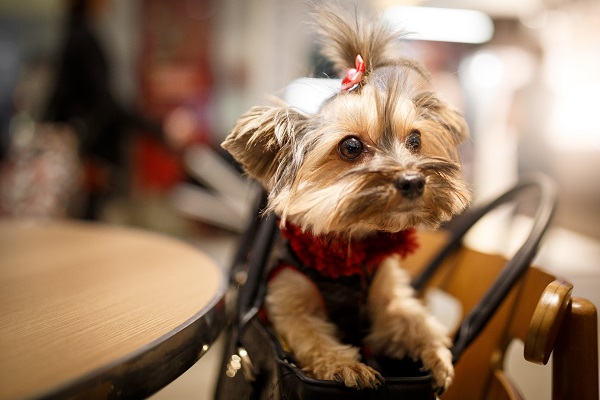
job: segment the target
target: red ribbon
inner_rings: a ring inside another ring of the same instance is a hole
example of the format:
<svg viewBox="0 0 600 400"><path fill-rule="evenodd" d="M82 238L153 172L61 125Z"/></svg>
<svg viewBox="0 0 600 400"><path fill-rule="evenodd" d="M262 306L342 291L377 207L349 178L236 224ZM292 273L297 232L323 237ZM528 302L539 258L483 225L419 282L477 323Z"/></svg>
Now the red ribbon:
<svg viewBox="0 0 600 400"><path fill-rule="evenodd" d="M365 71L365 63L362 58L360 54L356 56L355 63L356 68L351 68L347 69L346 74L342 81L341 91L347 91L351 89L356 85L362 80L363 74Z"/></svg>

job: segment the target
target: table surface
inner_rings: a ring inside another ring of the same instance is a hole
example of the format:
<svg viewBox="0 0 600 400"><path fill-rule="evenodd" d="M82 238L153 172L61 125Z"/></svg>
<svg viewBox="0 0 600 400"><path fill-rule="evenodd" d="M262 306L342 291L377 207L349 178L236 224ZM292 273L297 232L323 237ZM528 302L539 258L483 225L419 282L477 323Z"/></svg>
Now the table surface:
<svg viewBox="0 0 600 400"><path fill-rule="evenodd" d="M224 298L226 281L221 270L208 256L189 244L165 236L136 229L73 221L52 221L44 223L0 220L0 398L23 398L80 396L87 397L144 397L160 389L180 375L205 353L224 325Z"/></svg>

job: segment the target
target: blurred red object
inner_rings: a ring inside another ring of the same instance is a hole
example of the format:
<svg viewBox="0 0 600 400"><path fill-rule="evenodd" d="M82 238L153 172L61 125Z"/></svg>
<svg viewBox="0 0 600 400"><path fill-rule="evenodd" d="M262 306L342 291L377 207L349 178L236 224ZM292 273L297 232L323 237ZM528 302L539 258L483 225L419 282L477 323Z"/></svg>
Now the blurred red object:
<svg viewBox="0 0 600 400"><path fill-rule="evenodd" d="M174 0L167 2L160 0L148 0L141 3L142 13L142 42L139 61L140 71L140 104L145 114L163 121L167 141L172 149L149 138L141 138L134 143L134 181L139 190L166 191L186 178L179 157L181 148L185 143L211 143L212 139L211 107L213 100L212 90L214 82L210 60L210 43L215 4L214 0L201 0L191 3L187 0Z"/></svg>
<svg viewBox="0 0 600 400"><path fill-rule="evenodd" d="M166 191L170 189L175 185L183 180L185 176L179 157L165 148L165 147L155 140L145 137L140 137L136 142L134 146L134 157L136 168L134 168L134 185L139 189L146 191Z"/></svg>

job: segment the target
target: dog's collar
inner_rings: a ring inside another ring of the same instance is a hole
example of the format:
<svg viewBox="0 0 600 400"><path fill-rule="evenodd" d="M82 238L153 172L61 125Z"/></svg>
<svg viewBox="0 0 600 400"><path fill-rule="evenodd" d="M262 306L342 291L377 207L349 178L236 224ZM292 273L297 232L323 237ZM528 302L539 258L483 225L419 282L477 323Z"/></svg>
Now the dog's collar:
<svg viewBox="0 0 600 400"><path fill-rule="evenodd" d="M318 271L324 276L335 278L354 275L368 275L372 274L385 257L396 254L403 258L412 253L418 248L415 229L409 229L394 233L381 232L364 240L348 240L343 238L331 236L315 236L304 232L298 227L288 223L281 233L287 240L293 255L307 268L312 268Z"/></svg>

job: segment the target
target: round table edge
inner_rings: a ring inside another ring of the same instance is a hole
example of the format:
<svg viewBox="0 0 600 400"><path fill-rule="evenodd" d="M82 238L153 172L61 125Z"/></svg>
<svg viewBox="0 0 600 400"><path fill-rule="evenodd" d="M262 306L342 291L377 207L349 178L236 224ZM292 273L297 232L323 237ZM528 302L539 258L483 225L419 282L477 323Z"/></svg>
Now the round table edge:
<svg viewBox="0 0 600 400"><path fill-rule="evenodd" d="M72 381L60 385L40 395L39 398L47 399L82 398L146 398L168 385L194 365L208 350L226 325L226 296L227 281L222 271L223 278L217 294L210 303L182 324L164 335L131 353L102 367L96 369Z"/></svg>

